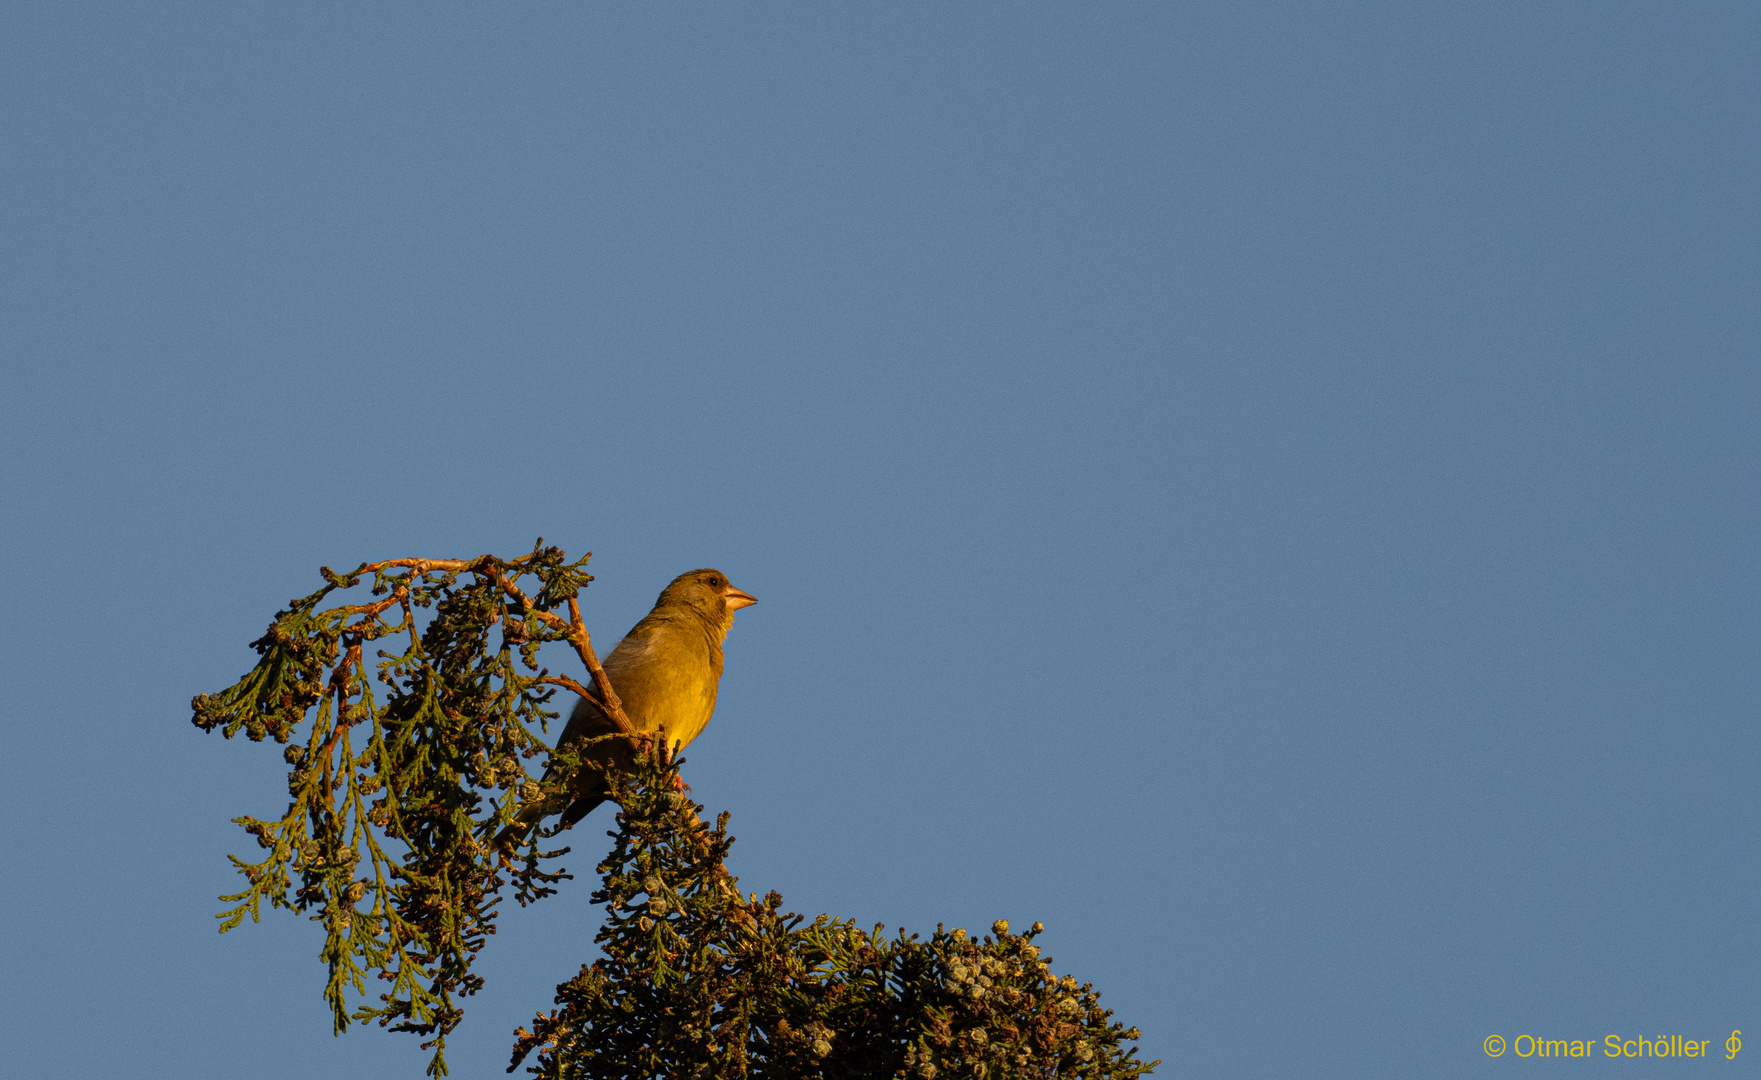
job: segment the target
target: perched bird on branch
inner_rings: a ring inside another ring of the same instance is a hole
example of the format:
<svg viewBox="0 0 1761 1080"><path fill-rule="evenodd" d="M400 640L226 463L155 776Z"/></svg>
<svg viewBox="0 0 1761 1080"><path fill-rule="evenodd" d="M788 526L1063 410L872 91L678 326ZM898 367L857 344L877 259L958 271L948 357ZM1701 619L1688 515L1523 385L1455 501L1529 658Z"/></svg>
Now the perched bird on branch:
<svg viewBox="0 0 1761 1080"><path fill-rule="evenodd" d="M672 754L689 744L708 724L714 709L723 663L722 642L733 623L735 611L758 601L732 585L724 574L714 569L697 569L679 576L662 592L652 610L617 645L602 665L627 717L639 732L664 732ZM617 734L620 728L597 704L584 698L577 703L556 745L559 750L585 738ZM562 814L563 826L572 826L608 798L603 775L591 768L580 769L572 799ZM636 751L627 739L613 738L599 741L583 751L583 761L610 767L628 767ZM503 849L539 819L522 817L496 838Z"/></svg>

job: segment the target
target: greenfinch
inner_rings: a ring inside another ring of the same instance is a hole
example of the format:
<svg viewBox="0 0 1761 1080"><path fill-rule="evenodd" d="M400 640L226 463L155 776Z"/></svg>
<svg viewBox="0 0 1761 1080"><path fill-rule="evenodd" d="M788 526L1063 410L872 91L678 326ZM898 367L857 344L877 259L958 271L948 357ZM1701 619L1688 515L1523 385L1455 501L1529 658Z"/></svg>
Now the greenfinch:
<svg viewBox="0 0 1761 1080"><path fill-rule="evenodd" d="M733 623L735 610L757 603L756 598L733 586L721 571L706 568L689 571L675 578L660 595L651 611L623 638L601 664L627 716L638 732L663 732L674 754L699 735L713 715L723 663L723 641ZM558 750L584 738L617 734L617 725L594 703L582 697L577 703L557 743ZM572 826L608 798L603 774L585 767L578 774L572 800L562 813L562 825ZM606 767L628 767L635 751L625 739L603 739L583 752L583 761ZM523 819L503 833L503 844L536 822Z"/></svg>

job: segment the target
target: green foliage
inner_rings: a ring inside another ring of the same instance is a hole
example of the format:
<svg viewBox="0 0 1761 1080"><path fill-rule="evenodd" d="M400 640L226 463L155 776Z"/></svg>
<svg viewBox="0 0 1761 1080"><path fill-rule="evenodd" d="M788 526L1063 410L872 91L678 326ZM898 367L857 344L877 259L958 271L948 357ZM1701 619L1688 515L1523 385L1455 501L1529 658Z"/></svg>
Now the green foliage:
<svg viewBox="0 0 1761 1080"><path fill-rule="evenodd" d="M592 899L608 912L595 941L603 955L558 988L557 1007L519 1032L510 1071L535 1052L534 1075L561 1080L643 1077L696 1078L888 1078L1014 1080L1062 1077L1129 1080L1154 1068L1135 1059L1137 1031L1110 1022L1091 985L1055 975L1033 941L1042 926L1014 935L1000 919L982 941L939 927L929 939L864 931L850 922L785 914L778 894L743 896L724 864L731 842L724 812L711 827L698 818L700 807L678 791L676 767L645 757L610 783L620 810L613 850L598 867L604 882Z"/></svg>
<svg viewBox="0 0 1761 1080"><path fill-rule="evenodd" d="M235 818L269 853L258 863L230 857L248 882L244 891L221 898L238 905L222 914L222 933L259 914L261 903L307 912L325 928L326 990L338 1033L356 1018L427 1036L436 1052L429 1073L443 1076L445 1037L463 1017L459 1000L482 987L470 964L495 926L500 891L511 880L522 904L547 895L561 875L540 869L541 854L528 844L523 864L508 875L490 840L525 800L554 797L529 778L525 763L548 749L533 731L557 715L546 708L560 683L536 663L541 643L566 639L573 628L548 612L571 600L591 578L558 549L540 547L521 559L409 560L367 565L341 576L324 567L325 588L291 603L253 645L261 660L239 683L221 693L194 698L194 723L205 730L286 744L290 804L280 819ZM331 592L359 585L368 575L376 603L319 607ZM349 1011L347 993L365 994L366 974L390 982L379 1003ZM363 645L390 638L402 641L402 652L380 651L373 671L362 660ZM534 598L518 587L527 576L537 580ZM416 609L432 609L434 615L419 630Z"/></svg>
<svg viewBox="0 0 1761 1080"><path fill-rule="evenodd" d="M556 813L566 802L583 747L550 754L541 738L558 687L591 696L605 684L576 604L586 565L540 543L520 559L396 560L325 575L326 587L283 610L255 646L260 662L239 684L192 701L198 727L284 744L291 803L280 819L235 818L268 854L258 863L230 856L248 884L221 916L223 932L259 915L261 903L306 912L325 929L326 996L339 1034L354 1018L429 1037L431 1075L445 1075L445 1038L462 1020L462 999L483 987L470 965L494 928L504 887L523 905L551 894L567 875L544 865L568 850L540 851L545 830L518 843L516 859L495 847L495 835L522 813ZM726 869L727 815L707 827L659 747L608 779L619 812L613 850L599 866L607 918L597 940L602 956L558 988L557 1007L518 1033L511 1072L530 1056L544 1077L908 1077L926 1080L1080 1077L1127 1080L1149 1071L1124 1044L1139 1034L1109 1021L1091 986L1053 975L1032 941L1042 927L1014 936L1000 920L982 941L940 928L927 940L822 917L811 922L781 911L778 894L742 896ZM593 677L594 690L537 666L544 642L569 642ZM370 581L374 603L320 607L330 593ZM349 1010L348 993L365 996L367 975L387 982L378 1002ZM402 643L367 669L362 647L385 638ZM542 754L547 771L535 781L526 764Z"/></svg>

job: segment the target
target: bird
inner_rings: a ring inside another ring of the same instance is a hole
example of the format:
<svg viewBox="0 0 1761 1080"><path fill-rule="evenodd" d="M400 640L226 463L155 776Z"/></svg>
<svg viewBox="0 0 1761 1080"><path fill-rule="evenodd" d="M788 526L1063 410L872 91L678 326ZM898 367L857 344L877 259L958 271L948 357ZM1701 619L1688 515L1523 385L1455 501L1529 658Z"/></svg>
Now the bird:
<svg viewBox="0 0 1761 1080"><path fill-rule="evenodd" d="M601 665L629 720L639 732L652 733L663 729L671 752L676 754L699 735L713 715L723 663L723 642L734 621L734 612L758 602L753 596L733 586L724 572L704 567L679 575L662 591L650 612L625 635ZM609 797L606 779L598 769L581 768L561 819L562 827L572 827ZM558 751L581 739L618 733L619 727L594 701L580 698L556 744ZM581 760L605 767L629 767L635 751L625 739L605 739L585 750ZM541 815L520 818L497 837L498 845L507 850Z"/></svg>

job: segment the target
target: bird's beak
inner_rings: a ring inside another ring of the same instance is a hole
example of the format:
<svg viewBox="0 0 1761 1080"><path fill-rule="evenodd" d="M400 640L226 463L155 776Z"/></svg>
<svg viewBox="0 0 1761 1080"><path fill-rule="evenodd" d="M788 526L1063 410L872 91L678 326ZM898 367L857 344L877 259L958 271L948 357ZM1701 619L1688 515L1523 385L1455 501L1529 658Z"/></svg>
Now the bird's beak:
<svg viewBox="0 0 1761 1080"><path fill-rule="evenodd" d="M731 612L758 603L755 598L741 590L730 585L722 594L728 610Z"/></svg>

